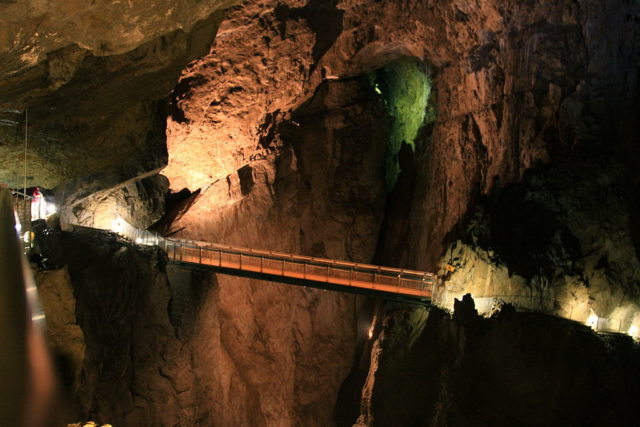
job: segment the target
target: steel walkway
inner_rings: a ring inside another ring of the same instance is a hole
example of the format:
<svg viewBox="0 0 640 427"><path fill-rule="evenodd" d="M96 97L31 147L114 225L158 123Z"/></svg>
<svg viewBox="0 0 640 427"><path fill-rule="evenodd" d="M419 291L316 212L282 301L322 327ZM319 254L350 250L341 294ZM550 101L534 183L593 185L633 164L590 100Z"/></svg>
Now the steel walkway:
<svg viewBox="0 0 640 427"><path fill-rule="evenodd" d="M198 268L222 273L285 283L346 292L376 294L387 298L426 303L431 300L434 280L433 274L424 272L355 263L276 252L235 247L209 243L167 238L154 241L166 251L170 261L188 268Z"/></svg>

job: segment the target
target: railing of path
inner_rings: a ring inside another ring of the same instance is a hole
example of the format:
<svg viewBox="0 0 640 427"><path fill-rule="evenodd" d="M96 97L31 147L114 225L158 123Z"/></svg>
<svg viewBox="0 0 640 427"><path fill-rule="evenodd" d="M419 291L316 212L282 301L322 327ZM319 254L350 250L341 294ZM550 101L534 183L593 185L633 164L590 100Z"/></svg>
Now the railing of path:
<svg viewBox="0 0 640 427"><path fill-rule="evenodd" d="M364 264L276 252L173 239L163 239L159 245L165 249L170 260L181 263L195 264L217 268L255 273L267 276L296 279L312 282L318 285L328 284L386 293L398 294L427 299L431 299L433 287L433 277L431 273Z"/></svg>

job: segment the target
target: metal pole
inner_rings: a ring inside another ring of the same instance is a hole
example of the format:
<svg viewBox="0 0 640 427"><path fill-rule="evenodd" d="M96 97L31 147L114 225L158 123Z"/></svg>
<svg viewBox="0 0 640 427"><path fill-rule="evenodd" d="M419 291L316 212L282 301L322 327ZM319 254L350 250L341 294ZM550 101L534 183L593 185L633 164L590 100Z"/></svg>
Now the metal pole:
<svg viewBox="0 0 640 427"><path fill-rule="evenodd" d="M26 196L27 174L27 156L28 134L28 107L25 106L25 135L24 158L24 188L25 210L26 212Z"/></svg>

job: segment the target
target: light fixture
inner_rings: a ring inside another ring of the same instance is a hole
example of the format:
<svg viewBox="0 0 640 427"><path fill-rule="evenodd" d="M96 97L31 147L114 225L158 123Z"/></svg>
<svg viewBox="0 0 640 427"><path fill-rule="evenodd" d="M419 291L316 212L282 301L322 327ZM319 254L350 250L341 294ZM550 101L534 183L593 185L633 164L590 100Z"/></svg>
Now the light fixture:
<svg viewBox="0 0 640 427"><path fill-rule="evenodd" d="M57 207L54 203L46 201L44 201L45 205L46 217L48 217L56 213L57 211Z"/></svg>
<svg viewBox="0 0 640 427"><path fill-rule="evenodd" d="M111 226L111 230L116 233L120 234L123 233L124 229L124 221L118 216L112 221Z"/></svg>
<svg viewBox="0 0 640 427"><path fill-rule="evenodd" d="M14 211L15 227L15 229L18 235L21 235L22 227L20 222L19 217L16 211Z"/></svg>
<svg viewBox="0 0 640 427"><path fill-rule="evenodd" d="M597 330L599 318L592 310L591 313L588 318L586 324L587 325L592 328L592 329Z"/></svg>

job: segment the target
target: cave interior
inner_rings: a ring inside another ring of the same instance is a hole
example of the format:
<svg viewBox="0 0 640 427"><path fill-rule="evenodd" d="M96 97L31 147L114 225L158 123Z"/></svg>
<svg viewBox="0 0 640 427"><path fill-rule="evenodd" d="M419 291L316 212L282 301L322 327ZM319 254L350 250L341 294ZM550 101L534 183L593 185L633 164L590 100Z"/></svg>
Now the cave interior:
<svg viewBox="0 0 640 427"><path fill-rule="evenodd" d="M0 425L50 426L629 426L636 425L640 381L640 2L625 0L462 1L458 0L159 0L39 2L31 0L0 0L0 184L11 190L25 255L18 256L12 226L2 230L0 337L2 343ZM242 272L242 260L259 260L259 274L272 254L290 254L289 265L304 265L303 280ZM202 268L203 249L209 258L235 255L234 248L245 248L238 268ZM423 298L410 300L399 286L411 277L422 280ZM192 245L200 260L178 255L176 245ZM369 274L365 291L354 288L359 270ZM378 293L387 279L397 295ZM327 273L312 283L307 268ZM329 284L342 261L345 276ZM15 215L2 213L3 228Z"/></svg>

